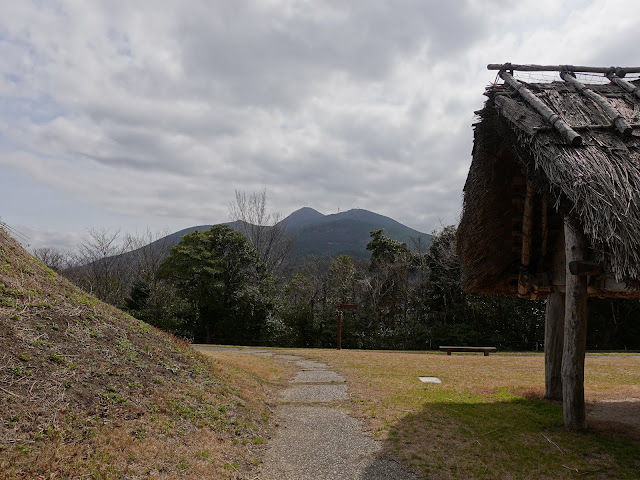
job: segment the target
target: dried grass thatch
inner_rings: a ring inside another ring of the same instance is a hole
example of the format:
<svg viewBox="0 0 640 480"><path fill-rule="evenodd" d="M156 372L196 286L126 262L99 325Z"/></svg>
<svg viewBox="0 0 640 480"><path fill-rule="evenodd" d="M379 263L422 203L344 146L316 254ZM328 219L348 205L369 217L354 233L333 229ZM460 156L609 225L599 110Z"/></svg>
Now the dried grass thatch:
<svg viewBox="0 0 640 480"><path fill-rule="evenodd" d="M476 124L473 160L464 190L463 214L459 229L459 249L463 266L463 286L467 291L516 294L515 286L524 269L539 286L550 282L555 257L557 260L564 215L579 230L584 232L592 258L600 262L616 281L635 287L640 283L640 99L613 84L588 86L611 104L633 128L631 135L621 135L601 107L563 81L527 85L530 91L582 136L582 146L571 146L524 100L510 87L496 84L486 88L488 98ZM533 262L528 266L521 265L521 234L523 180L533 185L537 197L533 243ZM549 205L547 219L541 220L543 202Z"/></svg>

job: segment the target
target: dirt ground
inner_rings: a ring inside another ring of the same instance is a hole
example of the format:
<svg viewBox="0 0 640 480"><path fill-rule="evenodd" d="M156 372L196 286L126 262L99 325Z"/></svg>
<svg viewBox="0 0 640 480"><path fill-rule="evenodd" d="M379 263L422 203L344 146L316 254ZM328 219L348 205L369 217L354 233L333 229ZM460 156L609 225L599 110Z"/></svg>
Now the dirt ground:
<svg viewBox="0 0 640 480"><path fill-rule="evenodd" d="M589 425L597 430L630 438L640 442L640 398L623 398L625 399L604 400L588 405L587 409Z"/></svg>

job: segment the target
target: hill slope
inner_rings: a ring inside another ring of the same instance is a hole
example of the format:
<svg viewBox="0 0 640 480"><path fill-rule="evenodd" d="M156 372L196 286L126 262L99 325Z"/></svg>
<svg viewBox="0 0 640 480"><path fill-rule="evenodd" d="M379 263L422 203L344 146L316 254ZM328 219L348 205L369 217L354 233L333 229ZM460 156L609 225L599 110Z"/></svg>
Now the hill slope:
<svg viewBox="0 0 640 480"><path fill-rule="evenodd" d="M97 300L83 292L27 254L12 238L0 229L0 418L0 470L3 478L136 478L144 476L161 478L236 478L234 472L251 467L266 426L265 387L255 377L207 359L182 342Z"/></svg>
<svg viewBox="0 0 640 480"><path fill-rule="evenodd" d="M370 239L370 232L383 228L386 235L393 239L404 242L413 248L413 241L417 239L421 242L422 248L426 249L431 243L432 236L406 226L388 217L361 209L355 209L335 214L325 215L309 207L304 207L292 213L282 221L287 231L293 236L294 242L292 257L302 257L312 255L322 257L334 257L344 254L348 254L358 258L368 258L371 254L366 250L366 246ZM179 242L182 235L195 231L208 230L213 225L202 225L184 229L159 239L151 245L164 251L175 245ZM235 222L223 224L235 228Z"/></svg>
<svg viewBox="0 0 640 480"><path fill-rule="evenodd" d="M368 258L371 254L366 250L366 246L370 239L370 232L381 228L385 230L385 235L393 239L404 242L413 247L412 239L419 239L425 249L430 245L432 236L410 228L388 217L361 209L355 209L335 214L323 215L312 209L304 208L293 213L284 220L287 229L294 237L293 255L310 255L334 257L343 254L348 254L358 258ZM311 214L309 210L316 213Z"/></svg>

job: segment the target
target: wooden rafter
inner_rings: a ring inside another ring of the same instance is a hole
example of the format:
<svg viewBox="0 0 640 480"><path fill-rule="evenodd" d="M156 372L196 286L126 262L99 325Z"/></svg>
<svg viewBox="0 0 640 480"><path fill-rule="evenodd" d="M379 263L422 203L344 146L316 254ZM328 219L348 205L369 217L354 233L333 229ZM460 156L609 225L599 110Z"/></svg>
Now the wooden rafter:
<svg viewBox="0 0 640 480"><path fill-rule="evenodd" d="M590 99L602 109L621 134L626 135L631 134L632 128L620 113L603 97L589 88L581 82L576 79L571 73L566 71L560 73L561 78L567 83L571 85L583 95L584 95Z"/></svg>
<svg viewBox="0 0 640 480"><path fill-rule="evenodd" d="M629 82L618 77L614 75L607 75L607 76L611 82L617 85L629 93L636 96L636 97L640 98L640 87L637 87Z"/></svg>
<svg viewBox="0 0 640 480"><path fill-rule="evenodd" d="M559 115L554 112L531 92L526 86L519 82L510 74L505 71L500 71L499 75L508 85L515 89L522 98L559 132L568 144L574 146L578 146L582 144L582 137L565 122Z"/></svg>

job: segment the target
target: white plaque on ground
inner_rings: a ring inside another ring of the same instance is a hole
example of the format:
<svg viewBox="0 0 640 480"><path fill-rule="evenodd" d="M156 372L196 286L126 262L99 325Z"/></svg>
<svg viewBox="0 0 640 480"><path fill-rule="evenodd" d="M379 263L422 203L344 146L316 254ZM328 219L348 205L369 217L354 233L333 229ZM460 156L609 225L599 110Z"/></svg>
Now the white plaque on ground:
<svg viewBox="0 0 640 480"><path fill-rule="evenodd" d="M418 377L421 382L426 383L442 383L442 382L439 378L435 377Z"/></svg>

